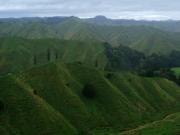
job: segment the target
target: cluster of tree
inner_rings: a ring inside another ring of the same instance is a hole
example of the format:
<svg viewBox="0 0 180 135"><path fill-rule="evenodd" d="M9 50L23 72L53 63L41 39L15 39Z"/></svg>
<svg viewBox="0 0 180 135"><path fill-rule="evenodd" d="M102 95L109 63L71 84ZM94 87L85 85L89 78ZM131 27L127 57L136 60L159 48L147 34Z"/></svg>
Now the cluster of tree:
<svg viewBox="0 0 180 135"><path fill-rule="evenodd" d="M94 86L91 84L86 84L83 89L82 92L82 93L85 97L89 99L93 99L96 95L96 91Z"/></svg>
<svg viewBox="0 0 180 135"><path fill-rule="evenodd" d="M5 107L3 102L1 100L0 102L0 112L3 111Z"/></svg>
<svg viewBox="0 0 180 135"><path fill-rule="evenodd" d="M123 46L121 45L117 47L113 47L107 43L105 43L106 53L109 62L106 69L111 71L111 70L115 71L122 70L129 70L138 72L138 74L142 76L153 77L163 77L173 81L180 85L180 75L178 78L175 74L171 69L173 67L180 67L180 52L178 51L172 51L170 54L164 55L153 54L149 56L145 56L144 54L131 49L128 47Z"/></svg>
<svg viewBox="0 0 180 135"><path fill-rule="evenodd" d="M180 85L180 76L177 76L174 71L171 70L171 68L161 68L157 69L141 69L138 71L139 75L147 77L161 77L166 78L172 81L173 81L179 85Z"/></svg>
<svg viewBox="0 0 180 135"><path fill-rule="evenodd" d="M179 62L180 56L180 52L178 51L172 51L170 54L166 55L162 55L152 54L151 56L147 56L141 64L140 68L138 69L138 73L141 75L149 77L162 77L166 78L175 82L179 85L180 85L180 76L177 76L171 69L171 68L176 67L180 67L180 60Z"/></svg>
<svg viewBox="0 0 180 135"><path fill-rule="evenodd" d="M180 67L180 51L172 51L170 54L164 55L153 54L149 56L145 56L144 54L130 48L125 46L121 45L117 47L112 47L110 44L106 43L105 42L106 54L107 58L108 56L109 62L107 66L107 69L120 70L124 69L127 70L134 70L140 69L140 70L144 69L151 70L156 70L161 68L165 68Z"/></svg>
<svg viewBox="0 0 180 135"><path fill-rule="evenodd" d="M154 69L154 70L156 69L165 68L180 67L180 51L172 51L171 53L167 55L163 55L153 54L149 56L146 57L141 65L141 68L148 69Z"/></svg>
<svg viewBox="0 0 180 135"><path fill-rule="evenodd" d="M145 58L144 54L139 52L135 50L133 50L128 47L121 45L117 47L113 47L107 43L105 43L106 53L106 55L108 58L107 70L129 70L138 69L140 65Z"/></svg>
<svg viewBox="0 0 180 135"><path fill-rule="evenodd" d="M49 48L48 48L46 53L47 61L48 62L50 62L52 59L52 50ZM38 61L37 56L38 55L34 54L33 59L33 64L36 65L38 64ZM55 58L56 61L58 58L58 52L56 51L54 52Z"/></svg>

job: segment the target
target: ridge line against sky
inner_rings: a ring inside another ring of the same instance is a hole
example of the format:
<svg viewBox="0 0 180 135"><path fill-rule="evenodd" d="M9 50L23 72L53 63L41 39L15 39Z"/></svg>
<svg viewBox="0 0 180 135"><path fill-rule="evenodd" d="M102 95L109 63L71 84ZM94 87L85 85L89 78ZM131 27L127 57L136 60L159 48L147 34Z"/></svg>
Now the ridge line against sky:
<svg viewBox="0 0 180 135"><path fill-rule="evenodd" d="M13 17L17 18L22 17L41 17L64 16L76 16L80 18L90 18L100 14L112 19L124 19L147 20L180 20L180 0L143 0L145 1L139 0L85 0L30 0L0 0L0 18L6 18Z"/></svg>

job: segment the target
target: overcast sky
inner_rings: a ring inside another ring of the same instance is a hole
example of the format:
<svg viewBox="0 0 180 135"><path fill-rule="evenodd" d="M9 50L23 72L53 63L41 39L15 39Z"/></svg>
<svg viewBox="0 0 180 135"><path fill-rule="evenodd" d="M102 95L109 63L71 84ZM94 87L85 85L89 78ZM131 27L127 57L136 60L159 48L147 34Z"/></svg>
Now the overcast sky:
<svg viewBox="0 0 180 135"><path fill-rule="evenodd" d="M97 15L103 15L112 18L123 19L121 18L128 19L135 19L158 20L162 20L173 19L180 20L180 0L0 0L0 18L11 17L24 17L41 16L39 17L48 16L74 16L86 18L89 17L93 17Z"/></svg>

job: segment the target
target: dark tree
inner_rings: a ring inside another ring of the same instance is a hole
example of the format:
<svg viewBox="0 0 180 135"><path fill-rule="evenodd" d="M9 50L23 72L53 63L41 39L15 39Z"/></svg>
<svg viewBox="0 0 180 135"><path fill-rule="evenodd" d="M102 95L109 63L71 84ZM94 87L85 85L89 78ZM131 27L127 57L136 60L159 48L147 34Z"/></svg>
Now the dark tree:
<svg viewBox="0 0 180 135"><path fill-rule="evenodd" d="M59 53L55 52L55 57L56 61L58 58L58 54Z"/></svg>
<svg viewBox="0 0 180 135"><path fill-rule="evenodd" d="M113 73L108 73L104 76L108 79L111 79L113 77Z"/></svg>
<svg viewBox="0 0 180 135"><path fill-rule="evenodd" d="M82 65L82 62L80 61L76 62L80 65Z"/></svg>
<svg viewBox="0 0 180 135"><path fill-rule="evenodd" d="M3 102L1 100L0 102L0 112L3 111L5 107Z"/></svg>
<svg viewBox="0 0 180 135"><path fill-rule="evenodd" d="M142 62L142 61L145 57L144 54L141 53L137 51L133 50L128 47L121 45L117 47L113 47L106 43L104 44L106 51L106 55L109 60L109 64L108 62L106 69L111 70L118 70L116 71L123 70L133 70L138 68Z"/></svg>
<svg viewBox="0 0 180 135"><path fill-rule="evenodd" d="M95 67L98 67L98 60L96 60L95 65Z"/></svg>
<svg viewBox="0 0 180 135"><path fill-rule="evenodd" d="M89 84L87 84L86 86L85 84L83 91L82 89L82 93L86 98L90 99L93 99L96 95L96 91L93 85Z"/></svg>
<svg viewBox="0 0 180 135"><path fill-rule="evenodd" d="M51 59L51 52L49 47L47 50L47 57L48 63Z"/></svg>
<svg viewBox="0 0 180 135"><path fill-rule="evenodd" d="M127 80L130 82L132 82L132 79L130 78Z"/></svg>
<svg viewBox="0 0 180 135"><path fill-rule="evenodd" d="M37 65L37 58L36 53L33 57L33 64L36 65Z"/></svg>
<svg viewBox="0 0 180 135"><path fill-rule="evenodd" d="M69 83L65 83L67 84L65 85L69 87L71 85Z"/></svg>
<svg viewBox="0 0 180 135"><path fill-rule="evenodd" d="M33 94L36 95L37 95L37 91L35 90L33 90Z"/></svg>

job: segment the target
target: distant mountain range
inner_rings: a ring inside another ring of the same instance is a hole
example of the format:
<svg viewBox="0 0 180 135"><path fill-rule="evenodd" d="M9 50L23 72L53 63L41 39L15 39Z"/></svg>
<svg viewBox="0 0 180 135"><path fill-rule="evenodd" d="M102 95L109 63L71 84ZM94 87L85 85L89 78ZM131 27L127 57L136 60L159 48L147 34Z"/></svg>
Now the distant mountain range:
<svg viewBox="0 0 180 135"><path fill-rule="evenodd" d="M180 21L146 21L124 20L115 20L109 19L103 16L98 16L94 18L85 19L81 19L76 17L63 17L41 18L24 18L16 19L10 18L4 19L0 19L0 37L5 37L9 36L14 37L20 37L32 39L47 38L53 38L73 40L88 41L95 41L108 42L114 46L124 45L145 53L148 54L157 53L161 53L163 54L171 52L173 50L180 50L180 33L178 32Z"/></svg>
<svg viewBox="0 0 180 135"><path fill-rule="evenodd" d="M111 19L101 15L100 15L93 18L86 18L84 19L72 16L70 17L61 16L53 17L46 17L42 18L38 17L33 17L15 18L4 18L0 19L1 22L10 22L8 21L16 22L20 21L27 22L38 22L50 24L56 24L66 20L74 18L75 19L87 22L88 23L96 24L101 25L118 26L149 26L161 29L162 30L164 30L174 32L180 32L180 20L173 20L155 21L142 20L124 19Z"/></svg>
<svg viewBox="0 0 180 135"><path fill-rule="evenodd" d="M104 16L96 16L95 18L85 19L86 21L91 23L94 24L102 25L117 26L150 26L156 28L160 28L158 29L174 32L180 32L180 21L178 20L174 20L158 21L154 21L140 20L136 20L130 19L132 20L124 19L111 19L107 18Z"/></svg>

